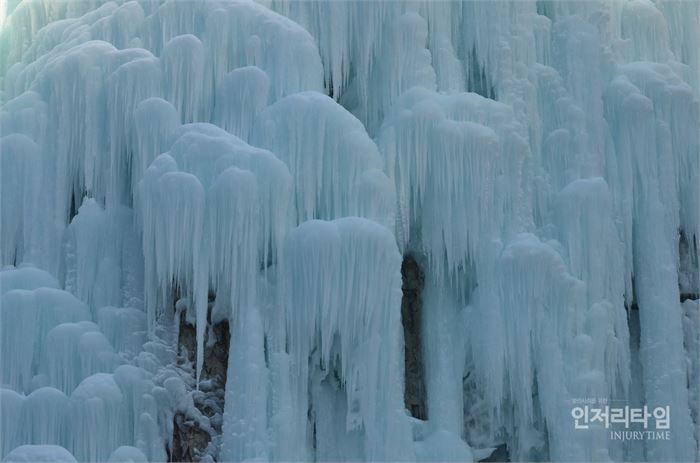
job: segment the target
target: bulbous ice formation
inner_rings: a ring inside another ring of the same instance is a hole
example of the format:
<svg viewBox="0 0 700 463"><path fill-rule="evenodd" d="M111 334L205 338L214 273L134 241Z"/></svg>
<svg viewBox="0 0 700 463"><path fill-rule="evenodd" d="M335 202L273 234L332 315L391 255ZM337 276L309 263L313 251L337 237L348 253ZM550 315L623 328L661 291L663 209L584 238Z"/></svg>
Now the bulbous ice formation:
<svg viewBox="0 0 700 463"><path fill-rule="evenodd" d="M408 425L402 413L399 351L400 313L396 310L400 303L400 255L389 230L369 220L356 218L343 218L332 222L310 221L303 224L288 235L281 258L280 316L285 327L287 348L290 354L291 370L293 439L281 442L280 458L304 458L308 450L296 447L299 442L310 443L305 424L307 409L322 411L329 403L308 404L308 396L317 381L334 383L340 397L346 395L345 414L346 432L357 430L361 444L362 457L370 460L401 459L406 457L409 437ZM306 377L314 378L310 385Z"/></svg>
<svg viewBox="0 0 700 463"><path fill-rule="evenodd" d="M77 462L73 455L64 448L57 445L23 445L15 449L4 457L4 461L20 463L24 462L28 463L33 462L39 463L40 462L73 463Z"/></svg>
<svg viewBox="0 0 700 463"><path fill-rule="evenodd" d="M369 137L360 121L327 96L314 92L304 92L289 96L268 107L259 117L254 136L254 142L271 150L287 165L292 175L295 195L291 205L295 211L294 220L298 224L311 219L330 219L349 216L367 217L388 225L393 221L393 202L392 187L381 171L381 160L376 145Z"/></svg>
<svg viewBox="0 0 700 463"><path fill-rule="evenodd" d="M2 323L0 327L2 331L2 382L16 390L28 393L33 389L32 380L39 370L40 359L43 354L49 331L60 323L80 321L89 318L86 306L69 293L54 288L38 288L33 290L15 289L3 294L1 307Z"/></svg>

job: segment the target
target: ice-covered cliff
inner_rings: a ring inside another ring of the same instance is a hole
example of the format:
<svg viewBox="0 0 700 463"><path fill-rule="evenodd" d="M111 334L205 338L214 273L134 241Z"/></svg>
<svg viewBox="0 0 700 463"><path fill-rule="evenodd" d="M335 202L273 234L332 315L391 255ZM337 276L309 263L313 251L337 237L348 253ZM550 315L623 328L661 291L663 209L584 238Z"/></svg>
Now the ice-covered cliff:
<svg viewBox="0 0 700 463"><path fill-rule="evenodd" d="M0 192L1 323L0 328L0 456L7 461L154 461L191 459L290 461L474 461L492 459L574 461L612 460L689 461L699 459L698 240L700 233L700 2L676 0L349 1L11 0L0 6ZM585 430L577 428L575 407L670 409L670 428L664 438L624 439L612 433L642 428L592 420Z"/></svg>

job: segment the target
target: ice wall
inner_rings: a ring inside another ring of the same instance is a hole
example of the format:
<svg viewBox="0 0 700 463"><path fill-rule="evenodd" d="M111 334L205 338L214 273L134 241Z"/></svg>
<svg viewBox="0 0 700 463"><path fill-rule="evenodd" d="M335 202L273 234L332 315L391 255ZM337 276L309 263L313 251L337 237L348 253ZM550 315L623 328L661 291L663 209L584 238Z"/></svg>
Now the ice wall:
<svg viewBox="0 0 700 463"><path fill-rule="evenodd" d="M67 292L54 287L59 283L47 273L25 264L19 267L6 267L0 273L2 329L2 444L3 459L9 461L76 461L105 461L120 444L135 444L151 460L162 460L165 456L163 441L154 450L145 436L161 434L165 424L157 412L154 396L158 394L153 374L146 369L124 364L139 363L143 340L132 350L123 347L140 332L145 333L145 327L137 323L120 326L117 321L109 327L110 341L93 321L88 306ZM112 319L117 320L136 309L110 307ZM144 415L154 420L138 419ZM111 342L120 349L116 353Z"/></svg>
<svg viewBox="0 0 700 463"><path fill-rule="evenodd" d="M210 434L221 419L221 435L194 453L201 460L479 460L500 447L511 460L621 460L686 461L698 459L698 260L700 160L700 7L697 2L668 0L370 2L366 1L80 1L21 0L7 2L0 26L0 190L1 388L2 458L8 461L164 461L172 456L174 416L182 416ZM425 276L420 330L426 389L427 419L414 418L405 410L400 272L402 253L419 263ZM591 398L617 405L671 407L671 438L627 444L611 439L608 428L575 429L571 412L576 400ZM201 380L214 323L229 323L231 335L223 417L197 409L194 402L210 384ZM194 327L194 364L178 355L181 318Z"/></svg>

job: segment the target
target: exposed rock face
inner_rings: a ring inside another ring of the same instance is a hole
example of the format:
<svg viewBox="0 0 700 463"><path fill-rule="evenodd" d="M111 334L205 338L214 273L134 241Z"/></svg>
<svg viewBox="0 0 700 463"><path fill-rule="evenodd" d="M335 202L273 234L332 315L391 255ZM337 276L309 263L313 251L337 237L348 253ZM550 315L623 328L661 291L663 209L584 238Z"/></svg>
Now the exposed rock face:
<svg viewBox="0 0 700 463"><path fill-rule="evenodd" d="M228 321L223 321L212 325L209 319L205 337L205 352L199 390L192 392L193 401L202 416L195 418L178 411L174 418L173 437L173 447L169 459L173 462L182 462L203 461L206 455L217 455L223 419L225 388L227 374L230 334ZM196 328L187 322L184 310L180 318L178 345L181 361L189 366L195 364L196 340ZM201 424L202 419L207 423Z"/></svg>
<svg viewBox="0 0 700 463"><path fill-rule="evenodd" d="M421 292L423 288L424 280L423 272L413 256L407 255L403 261L401 270L403 283L402 285L403 295L401 307L405 346L405 406L415 418L427 419L426 402L426 391L425 387L421 335L421 311L422 307Z"/></svg>
<svg viewBox="0 0 700 463"><path fill-rule="evenodd" d="M196 346L196 331L195 326L186 321L187 316L186 311L183 310L180 314L178 345L178 355L180 363L187 363L194 364L195 360Z"/></svg>
<svg viewBox="0 0 700 463"><path fill-rule="evenodd" d="M482 462L510 462L510 455L506 444L500 444L496 449L488 458L479 461Z"/></svg>
<svg viewBox="0 0 700 463"><path fill-rule="evenodd" d="M229 325L228 321L222 321L213 325L209 324L205 340L205 350L202 376L206 379L212 380L219 388L223 389L226 383L228 364L228 360L230 337ZM208 337L213 333L214 337L214 342L209 342Z"/></svg>
<svg viewBox="0 0 700 463"><path fill-rule="evenodd" d="M211 439L209 432L200 426L196 420L188 419L183 413L179 412L174 416L174 423L173 448L170 457L170 461L175 462L187 462L200 461L203 454L207 448Z"/></svg>

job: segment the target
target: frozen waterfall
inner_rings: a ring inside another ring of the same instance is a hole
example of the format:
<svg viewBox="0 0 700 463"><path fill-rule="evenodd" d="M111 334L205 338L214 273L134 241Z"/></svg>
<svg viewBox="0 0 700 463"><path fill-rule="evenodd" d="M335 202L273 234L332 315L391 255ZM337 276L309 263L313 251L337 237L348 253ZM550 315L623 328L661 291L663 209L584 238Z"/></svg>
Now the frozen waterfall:
<svg viewBox="0 0 700 463"><path fill-rule="evenodd" d="M6 0L0 8L0 459L10 462L319 461L698 461L700 457L700 294L698 247L700 236L700 3L692 0L419 0L406 2L371 0Z"/></svg>

